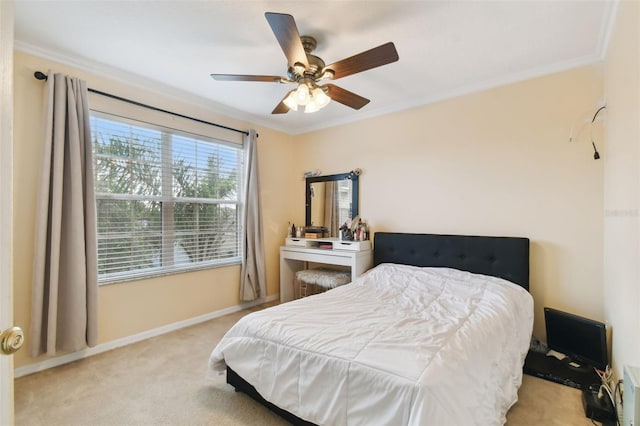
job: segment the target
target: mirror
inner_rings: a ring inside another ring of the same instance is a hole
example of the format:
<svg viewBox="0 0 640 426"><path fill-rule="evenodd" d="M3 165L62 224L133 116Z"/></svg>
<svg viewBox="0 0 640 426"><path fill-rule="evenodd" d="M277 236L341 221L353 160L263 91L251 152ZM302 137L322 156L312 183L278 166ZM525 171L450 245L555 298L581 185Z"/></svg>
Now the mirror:
<svg viewBox="0 0 640 426"><path fill-rule="evenodd" d="M347 221L358 215L358 174L352 172L340 174L310 177L306 178L306 226L326 227L328 237L338 237L338 228Z"/></svg>

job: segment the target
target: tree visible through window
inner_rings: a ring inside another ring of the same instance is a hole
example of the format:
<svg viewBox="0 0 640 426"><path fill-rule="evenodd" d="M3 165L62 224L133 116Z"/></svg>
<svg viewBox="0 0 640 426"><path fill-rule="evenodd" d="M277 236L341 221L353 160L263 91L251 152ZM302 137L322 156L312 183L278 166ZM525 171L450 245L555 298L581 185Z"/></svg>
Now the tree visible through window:
<svg viewBox="0 0 640 426"><path fill-rule="evenodd" d="M241 145L184 133L169 129L92 112L91 118L98 225L98 259L99 281L103 283L240 261L240 201L243 151Z"/></svg>

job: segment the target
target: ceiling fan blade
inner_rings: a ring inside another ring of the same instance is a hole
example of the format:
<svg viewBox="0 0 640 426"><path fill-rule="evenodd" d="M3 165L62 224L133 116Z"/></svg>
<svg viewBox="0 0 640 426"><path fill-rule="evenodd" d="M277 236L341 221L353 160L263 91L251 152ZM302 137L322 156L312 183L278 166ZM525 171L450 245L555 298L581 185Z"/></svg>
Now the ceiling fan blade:
<svg viewBox="0 0 640 426"><path fill-rule="evenodd" d="M223 81L243 81L266 82L271 82L278 83L283 82L286 78L278 76L251 75L245 75L223 74L211 74L211 76L214 80Z"/></svg>
<svg viewBox="0 0 640 426"><path fill-rule="evenodd" d="M293 67L297 63L303 64L306 70L309 66L306 53L303 47L297 27L294 19L290 14L285 14L266 12L265 16L289 63L289 66Z"/></svg>
<svg viewBox="0 0 640 426"><path fill-rule="evenodd" d="M354 93L332 84L327 84L322 87L328 88L327 95L333 100L337 102L341 103L354 109L359 110L371 101Z"/></svg>
<svg viewBox="0 0 640 426"><path fill-rule="evenodd" d="M367 70L397 61L399 57L393 42L388 43L360 53L327 66L323 69L331 69L334 73L334 79L340 78Z"/></svg>
<svg viewBox="0 0 640 426"><path fill-rule="evenodd" d="M292 89L294 90L289 91L283 98L281 102L276 106L272 112L272 114L283 114L288 112L289 111L289 107L285 105L284 100L288 97L290 93L294 91L296 89Z"/></svg>

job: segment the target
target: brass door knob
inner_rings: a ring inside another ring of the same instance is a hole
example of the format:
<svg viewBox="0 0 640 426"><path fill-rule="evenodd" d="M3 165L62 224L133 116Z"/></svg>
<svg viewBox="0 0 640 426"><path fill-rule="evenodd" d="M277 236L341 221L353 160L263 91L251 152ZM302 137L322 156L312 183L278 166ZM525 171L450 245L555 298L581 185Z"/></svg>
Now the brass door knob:
<svg viewBox="0 0 640 426"><path fill-rule="evenodd" d="M24 342L24 334L23 330L19 327L13 327L3 331L0 335L0 353L7 355L12 354L17 351L21 348Z"/></svg>

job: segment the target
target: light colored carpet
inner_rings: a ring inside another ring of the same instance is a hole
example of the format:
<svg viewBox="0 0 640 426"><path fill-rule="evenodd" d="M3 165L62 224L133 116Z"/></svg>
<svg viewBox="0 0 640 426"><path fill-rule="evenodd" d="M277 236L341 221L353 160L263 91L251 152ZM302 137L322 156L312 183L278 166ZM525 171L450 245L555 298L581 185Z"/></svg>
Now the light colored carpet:
<svg viewBox="0 0 640 426"><path fill-rule="evenodd" d="M224 376L209 379L206 371L208 356L215 345L229 328L249 310L229 315L181 330L69 364L17 379L15 385L16 425L257 425L272 426L289 424L279 417L225 383ZM525 375L519 394L519 402L508 412L508 426L551 425L593 425L584 415L578 390Z"/></svg>

